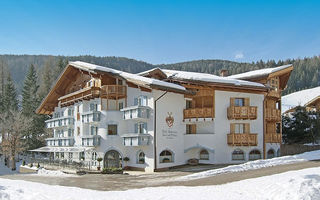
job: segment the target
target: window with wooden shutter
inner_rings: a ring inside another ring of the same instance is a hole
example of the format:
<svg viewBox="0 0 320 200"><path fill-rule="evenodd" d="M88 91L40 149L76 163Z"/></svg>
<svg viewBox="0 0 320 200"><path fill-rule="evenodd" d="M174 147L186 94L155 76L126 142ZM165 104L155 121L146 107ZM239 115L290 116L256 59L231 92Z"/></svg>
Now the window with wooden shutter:
<svg viewBox="0 0 320 200"><path fill-rule="evenodd" d="M235 133L235 125L236 124L232 123L230 125L230 133Z"/></svg>
<svg viewBox="0 0 320 200"><path fill-rule="evenodd" d="M250 99L248 98L244 98L244 106L250 106Z"/></svg>
<svg viewBox="0 0 320 200"><path fill-rule="evenodd" d="M234 106L235 104L235 98L230 98L230 106Z"/></svg>
<svg viewBox="0 0 320 200"><path fill-rule="evenodd" d="M196 134L196 124L186 124L186 134Z"/></svg>
<svg viewBox="0 0 320 200"><path fill-rule="evenodd" d="M244 133L250 133L250 124L249 123L245 123L244 126Z"/></svg>

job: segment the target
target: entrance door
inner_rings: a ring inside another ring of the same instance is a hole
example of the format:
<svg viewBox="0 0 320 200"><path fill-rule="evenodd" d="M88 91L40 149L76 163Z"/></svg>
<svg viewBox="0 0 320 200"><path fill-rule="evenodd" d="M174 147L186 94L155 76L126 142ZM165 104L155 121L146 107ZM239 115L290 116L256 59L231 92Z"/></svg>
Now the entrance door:
<svg viewBox="0 0 320 200"><path fill-rule="evenodd" d="M121 160L122 162L121 156L118 151L113 150L111 150L107 152L104 157L104 167L107 168L117 168L122 167L121 164Z"/></svg>

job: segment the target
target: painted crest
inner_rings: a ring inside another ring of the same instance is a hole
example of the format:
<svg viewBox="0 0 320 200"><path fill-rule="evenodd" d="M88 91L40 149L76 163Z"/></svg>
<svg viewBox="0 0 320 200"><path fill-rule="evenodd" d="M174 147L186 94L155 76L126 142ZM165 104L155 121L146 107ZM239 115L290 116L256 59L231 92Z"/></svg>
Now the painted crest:
<svg viewBox="0 0 320 200"><path fill-rule="evenodd" d="M169 128L171 128L172 127L174 122L174 118L172 116L172 112L168 112L168 115L165 120L166 120L166 122Z"/></svg>

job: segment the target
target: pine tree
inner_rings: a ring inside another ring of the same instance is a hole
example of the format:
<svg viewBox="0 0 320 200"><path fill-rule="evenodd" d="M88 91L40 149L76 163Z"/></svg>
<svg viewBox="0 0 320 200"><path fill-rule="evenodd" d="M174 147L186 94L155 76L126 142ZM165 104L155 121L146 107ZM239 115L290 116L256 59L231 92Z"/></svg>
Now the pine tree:
<svg viewBox="0 0 320 200"><path fill-rule="evenodd" d="M3 103L4 110L5 112L9 110L14 110L12 111L18 110L18 103L17 94L13 81L12 81L10 73L9 73L7 77L7 80L4 86Z"/></svg>

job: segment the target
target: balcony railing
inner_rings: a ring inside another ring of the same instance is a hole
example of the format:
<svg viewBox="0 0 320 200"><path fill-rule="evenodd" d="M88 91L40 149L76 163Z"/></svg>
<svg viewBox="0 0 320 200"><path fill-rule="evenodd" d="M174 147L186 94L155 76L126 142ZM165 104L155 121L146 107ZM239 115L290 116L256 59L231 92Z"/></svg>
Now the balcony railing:
<svg viewBox="0 0 320 200"><path fill-rule="evenodd" d="M137 134L127 134L120 137L123 137L123 145L126 146L144 146L149 145L150 141L150 135L148 134L141 134L135 133Z"/></svg>
<svg viewBox="0 0 320 200"><path fill-rule="evenodd" d="M229 106L227 110L227 115L229 120L234 119L238 120L239 119L248 119L252 120L257 119L257 107L255 106Z"/></svg>
<svg viewBox="0 0 320 200"><path fill-rule="evenodd" d="M82 146L98 146L100 145L100 141L101 137L100 135L83 135L85 136L81 136L82 142Z"/></svg>
<svg viewBox="0 0 320 200"><path fill-rule="evenodd" d="M268 94L269 97L281 98L281 95L279 91L274 90L270 90Z"/></svg>
<svg viewBox="0 0 320 200"><path fill-rule="evenodd" d="M251 133L244 133L240 134L236 133L232 133L227 135L227 141L228 145L235 146L256 146L258 145L257 134Z"/></svg>
<svg viewBox="0 0 320 200"><path fill-rule="evenodd" d="M150 116L150 107L146 106L130 106L132 107L127 107L121 110L123 113L123 119L126 120L134 119L135 120L148 119Z"/></svg>
<svg viewBox="0 0 320 200"><path fill-rule="evenodd" d="M74 138L72 137L54 137L52 138L48 138L46 139L47 143L47 146L73 146L75 142Z"/></svg>
<svg viewBox="0 0 320 200"><path fill-rule="evenodd" d="M47 128L56 128L66 126L70 126L74 125L74 118L70 116L65 117L55 118L45 121L47 126Z"/></svg>
<svg viewBox="0 0 320 200"><path fill-rule="evenodd" d="M122 85L105 85L100 88L101 87L92 87L84 88L75 92L66 95L59 98L61 108L62 107L72 105L76 102L84 100L89 100L95 98L102 97L100 98L119 99L126 97L126 86Z"/></svg>
<svg viewBox="0 0 320 200"><path fill-rule="evenodd" d="M126 95L126 86L122 85L105 85L101 87L101 95L102 97L113 98L124 98Z"/></svg>
<svg viewBox="0 0 320 200"><path fill-rule="evenodd" d="M197 118L214 118L213 114L214 112L213 113L213 108L211 107L209 108L198 108L184 109L184 119Z"/></svg>
<svg viewBox="0 0 320 200"><path fill-rule="evenodd" d="M266 110L266 114L265 119L268 121L281 121L281 110L277 109L273 109L267 108Z"/></svg>
<svg viewBox="0 0 320 200"><path fill-rule="evenodd" d="M92 111L82 114L82 122L84 123L99 122L101 119L101 112L99 111Z"/></svg>
<svg viewBox="0 0 320 200"><path fill-rule="evenodd" d="M279 133L266 133L265 138L265 142L268 143L281 143L282 141L282 135Z"/></svg>
<svg viewBox="0 0 320 200"><path fill-rule="evenodd" d="M61 108L62 107L72 105L76 102L84 100L88 100L99 97L100 93L100 88L98 87L88 87L66 95L59 98Z"/></svg>

